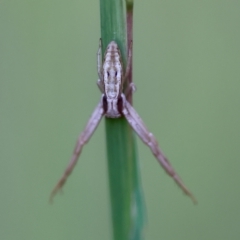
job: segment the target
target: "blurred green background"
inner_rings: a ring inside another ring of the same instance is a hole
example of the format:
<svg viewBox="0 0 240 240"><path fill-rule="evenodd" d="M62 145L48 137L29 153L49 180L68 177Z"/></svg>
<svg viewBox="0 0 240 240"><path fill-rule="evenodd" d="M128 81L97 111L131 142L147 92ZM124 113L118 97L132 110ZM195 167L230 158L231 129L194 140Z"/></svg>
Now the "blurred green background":
<svg viewBox="0 0 240 240"><path fill-rule="evenodd" d="M58 195L51 206L48 202L49 194L66 166L71 155L77 136L81 132L101 95L97 87L96 54L100 32L99 1L28 1L11 1L1 0L0 5L0 192L1 196L0 213L0 240L85 239L111 239L111 228L106 159L104 126L103 121L89 143L84 149L77 167L64 188L64 194ZM155 135L169 159L184 181L200 202L196 207L191 202L162 170L147 147L138 140L139 157L147 214L147 223L144 234L147 240L165 239L206 240L240 239L240 194L239 189L240 171L240 107L240 1L227 0L189 1L165 1L135 1L134 24L134 81L138 89L134 96L134 105L148 127Z"/></svg>

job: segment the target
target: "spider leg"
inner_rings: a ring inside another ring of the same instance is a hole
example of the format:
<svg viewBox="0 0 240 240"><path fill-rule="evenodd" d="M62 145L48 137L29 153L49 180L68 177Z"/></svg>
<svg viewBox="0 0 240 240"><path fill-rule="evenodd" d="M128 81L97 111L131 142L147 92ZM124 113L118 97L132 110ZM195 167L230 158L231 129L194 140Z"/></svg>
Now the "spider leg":
<svg viewBox="0 0 240 240"><path fill-rule="evenodd" d="M102 94L103 92L104 94L104 87L103 80L102 82L99 78L97 82L98 87Z"/></svg>
<svg viewBox="0 0 240 240"><path fill-rule="evenodd" d="M102 50L101 45L102 41L100 37L99 44L99 46L97 54L97 69L100 82L101 81L103 81L102 68Z"/></svg>
<svg viewBox="0 0 240 240"><path fill-rule="evenodd" d="M124 83L125 81L128 77L130 73L131 69L132 61L132 40L128 51L128 53L127 64L125 73L124 77L124 81L123 79Z"/></svg>
<svg viewBox="0 0 240 240"><path fill-rule="evenodd" d="M100 37L99 44L99 48L97 54L97 64L98 76L99 78L97 82L98 87L102 94L103 92L104 94L104 84L103 80L102 65L102 54L101 43L101 39Z"/></svg>
<svg viewBox="0 0 240 240"><path fill-rule="evenodd" d="M124 90L124 94L128 100L128 101L132 102L132 93L136 91L136 87L134 83L132 81L132 72L131 74L132 68L132 40L131 42L128 51L127 64L125 73L123 78L123 82L122 85Z"/></svg>
<svg viewBox="0 0 240 240"><path fill-rule="evenodd" d="M173 168L168 160L164 155L161 150L153 134L148 131L142 120L138 114L135 110L125 98L125 97L122 93L123 101L123 113L128 122L144 143L149 147L156 158L160 164L167 173L169 175L174 179L178 186L182 189L184 193L190 197L194 203L198 203L197 202L195 198L192 194L187 188L182 181Z"/></svg>
<svg viewBox="0 0 240 240"><path fill-rule="evenodd" d="M94 132L100 122L102 118L103 114L102 100L101 100L93 112L84 130L80 135L76 143L76 145L71 159L61 178L60 178L58 182L52 191L50 197L50 203L56 194L62 188L66 181L69 175L70 175L76 164L83 147L88 141Z"/></svg>
<svg viewBox="0 0 240 240"><path fill-rule="evenodd" d="M128 97L131 93L132 93L136 91L136 85L132 82L131 82L124 91L124 94L127 99Z"/></svg>

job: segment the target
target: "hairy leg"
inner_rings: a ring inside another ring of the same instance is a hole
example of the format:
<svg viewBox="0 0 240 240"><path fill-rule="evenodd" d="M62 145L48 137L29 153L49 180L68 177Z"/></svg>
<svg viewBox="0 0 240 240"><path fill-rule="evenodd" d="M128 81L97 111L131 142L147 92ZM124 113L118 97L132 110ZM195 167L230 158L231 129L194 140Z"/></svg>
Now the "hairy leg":
<svg viewBox="0 0 240 240"><path fill-rule="evenodd" d="M97 82L98 87L102 94L103 92L104 94L104 87L103 80L102 82L99 78Z"/></svg>
<svg viewBox="0 0 240 240"><path fill-rule="evenodd" d="M136 87L134 83L132 82L131 82L124 91L124 94L127 99L129 95L130 94L136 91Z"/></svg>
<svg viewBox="0 0 240 240"><path fill-rule="evenodd" d="M132 56L132 41L128 50L128 54L127 63L126 69L124 77L124 83L128 77L131 70Z"/></svg>
<svg viewBox="0 0 240 240"><path fill-rule="evenodd" d="M99 80L97 81L103 81L102 68L102 54L101 41L101 37L99 41L99 46L97 54L97 68Z"/></svg>
<svg viewBox="0 0 240 240"><path fill-rule="evenodd" d="M69 175L70 175L76 164L83 147L88 141L94 132L100 122L101 119L103 115L102 99L95 109L90 118L84 130L80 135L76 143L76 145L71 159L69 163L62 176L52 191L50 197L50 202L58 191L62 188L66 181Z"/></svg>
<svg viewBox="0 0 240 240"><path fill-rule="evenodd" d="M129 123L134 130L145 144L148 145L154 155L160 164L167 173L169 175L174 179L178 186L182 189L184 193L188 195L193 201L195 203L197 202L195 198L192 194L187 188L182 181L171 165L167 158L164 155L160 149L158 144L155 138L152 133L148 131L142 120L137 113L133 107L125 100L125 106L123 110L123 113Z"/></svg>

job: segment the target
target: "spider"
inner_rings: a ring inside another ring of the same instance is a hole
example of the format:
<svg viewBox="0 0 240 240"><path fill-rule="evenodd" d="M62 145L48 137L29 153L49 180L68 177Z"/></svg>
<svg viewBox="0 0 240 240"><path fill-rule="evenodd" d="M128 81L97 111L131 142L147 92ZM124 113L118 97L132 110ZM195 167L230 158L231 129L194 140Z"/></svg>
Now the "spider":
<svg viewBox="0 0 240 240"><path fill-rule="evenodd" d="M50 199L52 199L57 192L62 188L76 164L83 147L87 143L99 124L103 116L110 118L118 118L124 116L130 125L140 138L150 149L155 157L166 172L169 175L174 179L177 184L183 191L187 195L196 203L196 200L192 194L184 184L162 152L155 138L152 133L148 131L139 115L129 102L128 102L126 97L130 92L135 90L135 86L133 83L129 84L123 92L123 84L127 81L130 69L132 54L132 44L129 50L126 70L124 74L120 50L116 42L112 41L109 43L105 52L103 63L102 61L101 38L97 55L97 65L99 78L97 84L102 94L101 99L91 116L84 130L80 135L78 139L71 159L64 173L51 193Z"/></svg>

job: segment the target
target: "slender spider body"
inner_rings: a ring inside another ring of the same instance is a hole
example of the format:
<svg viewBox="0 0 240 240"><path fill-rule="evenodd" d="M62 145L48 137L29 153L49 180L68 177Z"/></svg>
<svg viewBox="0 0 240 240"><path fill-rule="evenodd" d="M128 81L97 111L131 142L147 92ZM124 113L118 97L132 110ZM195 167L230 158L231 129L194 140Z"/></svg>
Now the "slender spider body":
<svg viewBox="0 0 240 240"><path fill-rule="evenodd" d="M108 44L104 57L103 63L102 63L101 40L100 41L97 57L98 61L98 74L99 78L97 84L102 94L101 99L91 116L84 130L80 135L78 139L71 159L64 173L51 193L50 200L61 189L76 164L83 147L88 141L94 132L101 120L103 116L110 118L117 118L124 116L130 125L140 138L150 149L160 164L167 173L167 174L171 176L182 190L186 194L196 203L196 199L186 187L169 162L162 152L153 134L147 130L142 120L136 111L126 99L126 96L135 89L133 84L128 84L124 92L123 91L123 85L127 80L130 70L130 65L132 54L132 48L129 49L127 65L126 70L124 75L122 60L120 51L116 42L113 41Z"/></svg>
<svg viewBox="0 0 240 240"><path fill-rule="evenodd" d="M113 118L117 118L121 116L121 98L123 78L123 71L120 52L116 43L112 42L108 45L104 59L104 62L101 69L101 66L99 66L99 72L100 78L98 82L102 87L104 96L103 97L103 106L104 112L106 117ZM100 56L101 58L101 53Z"/></svg>

